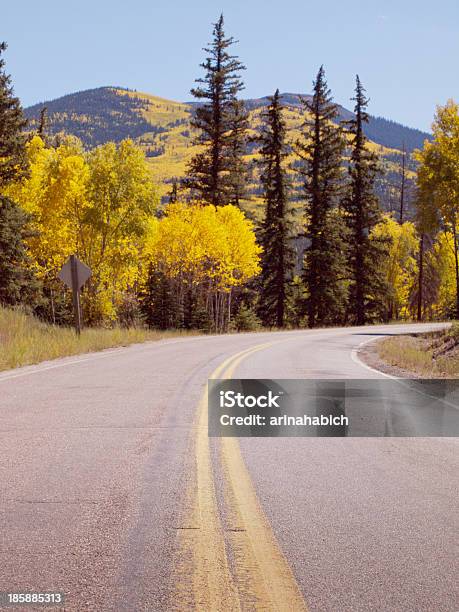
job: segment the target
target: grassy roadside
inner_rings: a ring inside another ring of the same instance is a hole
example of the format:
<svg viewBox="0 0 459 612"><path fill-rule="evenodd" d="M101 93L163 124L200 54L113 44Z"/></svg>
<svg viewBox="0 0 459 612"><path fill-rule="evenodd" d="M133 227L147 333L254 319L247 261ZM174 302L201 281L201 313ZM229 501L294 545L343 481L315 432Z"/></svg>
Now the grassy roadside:
<svg viewBox="0 0 459 612"><path fill-rule="evenodd" d="M110 348L124 346L139 342L160 340L164 338L189 335L190 333L178 331L153 331L145 329L125 329L117 328L111 329L93 328L84 330L79 338L73 329L54 326L46 324L31 316L19 311L0 307L0 371L21 366L33 364L46 360Z"/></svg>
<svg viewBox="0 0 459 612"><path fill-rule="evenodd" d="M443 378L459 377L459 323L454 323L449 329L436 332L391 337L376 343L376 349L381 360L385 363L414 373L424 377Z"/></svg>

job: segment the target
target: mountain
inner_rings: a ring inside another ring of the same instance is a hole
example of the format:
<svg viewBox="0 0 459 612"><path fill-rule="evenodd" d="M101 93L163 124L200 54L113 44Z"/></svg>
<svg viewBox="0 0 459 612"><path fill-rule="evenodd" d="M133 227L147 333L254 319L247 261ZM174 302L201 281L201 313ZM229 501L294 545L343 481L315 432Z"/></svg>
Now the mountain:
<svg viewBox="0 0 459 612"><path fill-rule="evenodd" d="M41 109L46 105L48 118L48 129L51 134L63 132L79 137L88 149L109 141L119 142L128 137L134 139L144 150L162 195L166 194L173 179L184 175L187 163L197 148L192 144L193 130L189 122L196 105L192 102L182 103L135 91L116 87L102 87L71 94L26 108L25 112L31 131L37 127ZM429 134L380 117L371 117L366 132L372 146L382 158L385 174L378 187L379 196L386 199L385 208L390 207L387 201L394 196L389 194L397 182L402 145L409 152L422 146ZM286 108L285 115L292 144L299 135L303 121L300 94L284 93L281 97ZM246 100L253 135L257 134L263 109L269 102L267 97ZM260 192L256 166L252 164L250 190L255 199ZM340 120L347 120L353 117L352 112L340 105ZM257 145L252 143L246 160L252 161L257 152Z"/></svg>
<svg viewBox="0 0 459 612"><path fill-rule="evenodd" d="M119 142L126 138L136 139L147 133L157 134L168 129L173 113L173 107L183 107L182 116L189 116L184 104L168 101L127 90L111 87L102 87L71 94L26 108L24 112L32 128L36 125L42 108L46 106L50 132L54 134L62 131L77 136L87 147L91 148L109 141ZM148 113L150 107L158 112L165 102L163 113L159 112ZM168 116L165 122L162 115Z"/></svg>
<svg viewBox="0 0 459 612"><path fill-rule="evenodd" d="M164 132L171 123L163 120L170 114L172 119L177 112L182 120L191 113L196 102L180 103L134 91L115 87L101 87L67 95L54 100L36 104L25 109L26 117L34 122L38 119L42 107L46 105L50 119L52 132L65 131L77 135L89 147L96 146L110 140L118 142L127 137L137 138L148 132ZM423 141L431 136L427 132L408 127L384 118L370 116L370 120L366 128L366 134L370 140L385 147L401 149L404 143L408 152L423 146ZM290 93L281 94L283 103L287 106L300 109L301 105L301 98L310 99L312 96ZM268 96L256 99L246 99L247 109L256 110L269 104ZM339 120L348 120L353 117L353 113L339 104ZM165 115L158 118L155 108L159 110L161 106Z"/></svg>
<svg viewBox="0 0 459 612"><path fill-rule="evenodd" d="M385 147L397 149L401 150L404 146L409 153L415 149L422 148L425 139L429 139L432 135L417 129L408 127L393 121L380 117L375 117L370 115L368 124L365 127L365 133L370 140ZM300 109L301 107L301 99L311 100L312 96L290 93L281 94L283 104ZM267 96L262 98L245 100L248 108L257 108L268 105L269 100ZM339 114L338 121L344 121L354 118L354 113L340 105L338 105Z"/></svg>

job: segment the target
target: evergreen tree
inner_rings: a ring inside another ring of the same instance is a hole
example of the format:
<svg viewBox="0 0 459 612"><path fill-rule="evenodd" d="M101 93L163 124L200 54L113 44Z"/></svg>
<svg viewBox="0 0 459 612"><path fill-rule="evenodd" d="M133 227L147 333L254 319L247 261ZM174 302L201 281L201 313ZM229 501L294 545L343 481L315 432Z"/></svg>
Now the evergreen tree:
<svg viewBox="0 0 459 612"><path fill-rule="evenodd" d="M381 220L381 213L374 189L375 178L378 172L378 160L376 155L368 150L366 137L363 130L363 125L369 121L366 109L368 101L358 75L356 79L354 118L346 123L351 137L351 153L349 165L349 180L348 191L343 201L349 241L348 254L348 265L350 277L349 297L350 314L354 323L362 325L381 314L381 299L385 290L381 261L385 248L384 242L371 237L371 231Z"/></svg>
<svg viewBox="0 0 459 612"><path fill-rule="evenodd" d="M18 98L14 97L10 76L5 73L4 62L1 55L6 49L6 43L0 43L0 49L0 304L12 306L21 303L35 303L38 285L31 270L30 262L25 245L26 238L32 237L29 230L30 218L26 213L10 199L2 195L2 190L10 183L23 177L27 170L27 161L25 147L26 138L22 130L26 124Z"/></svg>
<svg viewBox="0 0 459 612"><path fill-rule="evenodd" d="M260 137L261 147L261 180L264 190L265 214L260 233L260 242L263 247L259 315L265 325L283 327L285 323L286 304L293 265L293 252L290 244L291 224L289 219L286 170L284 165L287 154L285 138L286 128L278 89L270 99L270 103L263 115L265 124Z"/></svg>
<svg viewBox="0 0 459 612"><path fill-rule="evenodd" d="M239 207L242 199L246 198L246 188L248 176L248 168L243 156L245 155L247 148L247 132L249 128L249 117L243 101L238 100L235 96L232 101L231 112L229 122L229 140L228 144L229 164L228 187L228 203Z"/></svg>
<svg viewBox="0 0 459 612"><path fill-rule="evenodd" d="M178 199L178 181L176 177L174 177L172 184L171 190L170 190L168 198L169 198L169 204L177 203Z"/></svg>
<svg viewBox="0 0 459 612"><path fill-rule="evenodd" d="M11 77L5 73L4 66L4 61L1 56L7 47L6 42L0 43L0 193L3 187L12 181L18 179L25 174L27 167L27 160L25 150L26 137L23 130L26 124L20 103L18 98L14 96L11 81Z"/></svg>
<svg viewBox="0 0 459 612"><path fill-rule="evenodd" d="M0 304L6 306L13 306L23 304L35 305L38 297L38 284L31 268L31 264L25 246L25 241L32 236L29 229L30 218L21 208L8 198L0 196Z"/></svg>
<svg viewBox="0 0 459 612"><path fill-rule="evenodd" d="M235 102L237 95L244 87L238 73L246 67L237 58L229 53L229 48L236 42L232 37L225 38L223 14L213 28L213 41L205 50L208 56L201 65L205 71L205 76L196 80L199 86L191 90L192 95L201 103L196 109L192 124L199 132L194 144L203 146L204 150L193 157L189 165L186 186L202 200L217 206L227 204L234 195L234 183L238 172L237 167L241 158L240 153L246 118L241 106Z"/></svg>
<svg viewBox="0 0 459 612"><path fill-rule="evenodd" d="M243 332L254 331L259 330L262 326L262 321L258 317L254 310L243 302L240 305L238 310L233 318L230 323L230 330L235 330L239 332Z"/></svg>
<svg viewBox="0 0 459 612"><path fill-rule="evenodd" d="M405 142L403 142L402 149L402 162L400 176L400 198L399 219L399 223L403 225L405 211L406 201L405 203L406 197L407 177L406 166L407 154L406 149Z"/></svg>
<svg viewBox="0 0 459 612"><path fill-rule="evenodd" d="M147 325L151 328L167 329L177 326L175 319L175 302L173 297L169 280L160 272L154 269L154 265L150 263L146 282L139 296L140 308L143 316Z"/></svg>
<svg viewBox="0 0 459 612"><path fill-rule="evenodd" d="M48 114L47 107L43 106L40 111L39 120L37 131L37 134L43 139L41 140L46 140L48 125Z"/></svg>
<svg viewBox="0 0 459 612"><path fill-rule="evenodd" d="M338 115L337 107L333 102L327 84L323 67L321 67L314 82L312 100L303 99L303 105L306 115L303 138L297 142L297 149L301 162L298 167L303 183L307 228L308 246L305 253L303 274L307 293L305 304L309 327L340 322L345 314L346 292L343 278L345 269L344 236L344 229L340 214L336 211L342 174L342 157L344 146L342 130L332 123Z"/></svg>

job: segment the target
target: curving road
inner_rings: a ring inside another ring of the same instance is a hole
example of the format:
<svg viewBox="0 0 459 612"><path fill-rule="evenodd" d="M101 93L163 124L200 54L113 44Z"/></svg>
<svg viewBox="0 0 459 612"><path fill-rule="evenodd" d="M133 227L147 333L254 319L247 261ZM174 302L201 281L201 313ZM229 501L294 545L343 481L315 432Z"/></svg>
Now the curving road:
<svg viewBox="0 0 459 612"><path fill-rule="evenodd" d="M458 448L456 439L326 439L297 438L207 439L205 385L209 377L264 378L362 378L379 376L355 359L355 349L362 343L382 336L435 326L391 325L387 326L200 337L157 342L56 361L0 374L0 591L65 591L67 610L207 610L414 611L456 611L459 607L457 587L457 500Z"/></svg>

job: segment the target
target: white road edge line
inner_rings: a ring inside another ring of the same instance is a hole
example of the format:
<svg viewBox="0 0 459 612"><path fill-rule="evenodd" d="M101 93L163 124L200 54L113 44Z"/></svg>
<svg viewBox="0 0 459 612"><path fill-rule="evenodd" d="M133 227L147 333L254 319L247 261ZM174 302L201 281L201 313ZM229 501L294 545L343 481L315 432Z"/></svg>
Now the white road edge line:
<svg viewBox="0 0 459 612"><path fill-rule="evenodd" d="M364 362L358 357L358 352L361 347L372 342L376 341L380 338L378 337L374 338L368 339L361 343L351 351L351 359L357 364L364 367L368 370L394 380L398 381L401 385L406 387L411 390L413 390L419 394L429 398L438 399L433 396L418 389L410 387L406 384L406 379L402 377L397 377L387 374L368 365ZM445 399L438 400L445 405L458 411L459 408L457 404L454 404Z"/></svg>
<svg viewBox="0 0 459 612"><path fill-rule="evenodd" d="M391 379L400 380L400 378L391 375L383 372L372 367L367 364L358 357L358 352L363 346L376 341L380 339L380 337L374 337L376 338L371 338L364 341L360 343L357 347L353 348L350 355L353 362L360 366L361 366L370 371L377 374Z"/></svg>

